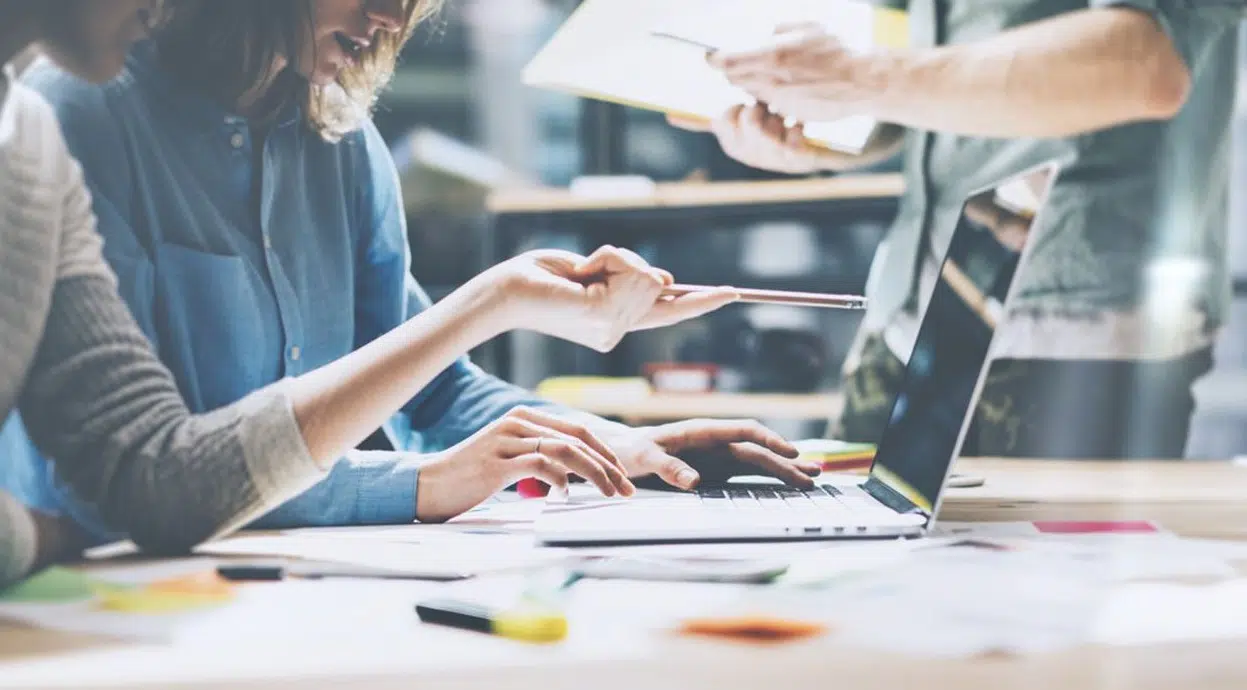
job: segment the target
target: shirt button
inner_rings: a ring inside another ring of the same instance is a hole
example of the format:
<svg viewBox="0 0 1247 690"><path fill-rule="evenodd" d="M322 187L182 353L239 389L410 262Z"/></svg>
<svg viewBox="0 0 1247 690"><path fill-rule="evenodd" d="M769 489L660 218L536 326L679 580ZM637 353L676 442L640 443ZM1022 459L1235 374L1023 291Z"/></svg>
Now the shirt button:
<svg viewBox="0 0 1247 690"><path fill-rule="evenodd" d="M231 136L230 141L231 146L236 149L240 149L244 146L245 142L245 136L241 133L236 133Z"/></svg>
<svg viewBox="0 0 1247 690"><path fill-rule="evenodd" d="M263 237L263 244L266 250L272 250L272 244L271 239L269 235L265 234Z"/></svg>
<svg viewBox="0 0 1247 690"><path fill-rule="evenodd" d="M301 356L301 350L297 345L291 348L290 354L290 358L294 361L298 361Z"/></svg>

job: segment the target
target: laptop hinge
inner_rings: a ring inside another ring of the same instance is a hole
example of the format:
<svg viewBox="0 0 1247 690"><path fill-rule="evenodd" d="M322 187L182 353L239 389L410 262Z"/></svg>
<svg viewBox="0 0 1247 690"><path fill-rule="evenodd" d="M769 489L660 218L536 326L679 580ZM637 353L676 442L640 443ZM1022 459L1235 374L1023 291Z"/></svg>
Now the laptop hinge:
<svg viewBox="0 0 1247 690"><path fill-rule="evenodd" d="M927 517L925 512L902 494L893 489L876 477L872 476L862 485L862 489L874 498L899 514L921 514Z"/></svg>

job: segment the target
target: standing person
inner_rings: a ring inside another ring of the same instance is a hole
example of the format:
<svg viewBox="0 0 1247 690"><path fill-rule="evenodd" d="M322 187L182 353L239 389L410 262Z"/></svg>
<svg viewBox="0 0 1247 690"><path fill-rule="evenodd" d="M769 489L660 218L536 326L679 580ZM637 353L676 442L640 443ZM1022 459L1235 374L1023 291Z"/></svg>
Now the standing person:
<svg viewBox="0 0 1247 690"><path fill-rule="evenodd" d="M861 160L812 147L781 115L809 122L862 113L908 129L903 139L906 188L895 225L879 251L868 287L871 307L846 366L847 405L838 426L839 436L874 442L887 419L933 278L967 195L1046 160L1057 158L1063 166L1042 216L1043 242L1035 247L984 390L970 444L981 454L1042 457L1182 457L1193 407L1192 383L1212 367L1211 347L1225 314L1229 286L1225 261L1230 124L1237 79L1237 24L1243 13L1242 2L1175 3L1162 0L1021 1L983 5L961 0L914 0L898 4L909 11L911 49L866 55L849 53L832 37L813 27L787 27L773 44L757 51L710 56L711 63L765 105L731 110L712 127L728 154L753 165L789 173L841 170L884 157L901 145L902 137L886 136Z"/></svg>
<svg viewBox="0 0 1247 690"><path fill-rule="evenodd" d="M367 114L389 78L403 43L438 3L418 0L170 0L162 27L132 51L119 79L97 86L50 64L34 66L23 80L52 102L72 153L81 161L105 243L104 255L118 276L122 295L194 411L208 411L244 398L259 387L348 358L380 336L436 310L410 272L411 252L394 162ZM400 404L384 428L397 451L345 451L327 478L264 517L258 524L273 527L441 521L470 509L517 477L487 465L490 436L515 416L558 432L590 429L631 478L654 474L681 488L692 488L705 473L735 472L745 464L803 485L817 468L792 465L793 448L774 433L753 422L690 422L637 430L554 407L458 358ZM100 539L114 537L83 503L47 476L40 500L66 510ZM659 305L665 323L702 313L735 299L728 291ZM527 326L560 330L582 317L570 309L529 312ZM694 448L722 452L696 468L675 456ZM626 261L640 273L652 270L630 252L610 249L599 256ZM632 491L629 479L594 475L603 491ZM510 277L491 270L477 278L508 292ZM534 286L549 278L535 267L527 278Z"/></svg>

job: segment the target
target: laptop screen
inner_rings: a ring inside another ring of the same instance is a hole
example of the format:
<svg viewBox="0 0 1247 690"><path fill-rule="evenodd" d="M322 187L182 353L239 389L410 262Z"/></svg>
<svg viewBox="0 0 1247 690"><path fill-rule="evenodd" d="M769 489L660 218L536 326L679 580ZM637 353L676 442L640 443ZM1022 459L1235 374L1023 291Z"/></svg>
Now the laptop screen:
<svg viewBox="0 0 1247 690"><path fill-rule="evenodd" d="M922 319L887 426L878 443L869 484L877 480L905 498L929 517L933 512L955 453L973 454L973 433L967 435L967 442L959 449L962 427L976 394L977 386L1021 256L1032 237L1033 220L1046 196L1055 167L1044 165L967 199L930 293L929 305ZM936 262L927 261L928 271Z"/></svg>

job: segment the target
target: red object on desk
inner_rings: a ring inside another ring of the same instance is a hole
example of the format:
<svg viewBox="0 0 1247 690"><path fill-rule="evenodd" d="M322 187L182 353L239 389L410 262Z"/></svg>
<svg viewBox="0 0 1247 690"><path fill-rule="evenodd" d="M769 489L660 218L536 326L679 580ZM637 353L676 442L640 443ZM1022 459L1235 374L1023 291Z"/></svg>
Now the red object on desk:
<svg viewBox="0 0 1247 690"><path fill-rule="evenodd" d="M521 480L516 485L518 495L524 498L543 498L547 496L551 487L544 482L538 479L529 477Z"/></svg>
<svg viewBox="0 0 1247 690"><path fill-rule="evenodd" d="M1040 533L1047 534L1109 534L1114 533L1123 534L1156 533L1160 531L1153 523L1146 521L1037 521L1033 523Z"/></svg>

